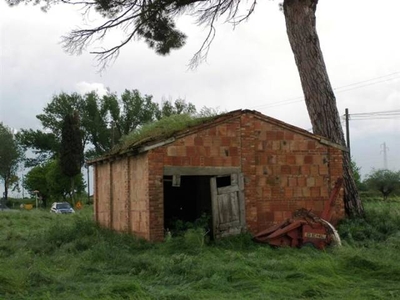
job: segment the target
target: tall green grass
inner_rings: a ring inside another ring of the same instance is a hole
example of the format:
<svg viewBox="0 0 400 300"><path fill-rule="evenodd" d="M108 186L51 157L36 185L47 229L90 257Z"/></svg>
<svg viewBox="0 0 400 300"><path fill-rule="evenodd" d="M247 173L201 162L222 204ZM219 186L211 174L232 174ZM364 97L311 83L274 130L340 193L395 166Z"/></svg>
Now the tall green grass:
<svg viewBox="0 0 400 300"><path fill-rule="evenodd" d="M254 243L249 234L228 238L213 243L206 240L202 229L191 229L182 236L172 238L163 243L153 244L126 234L119 234L97 226L92 220L91 212L88 208L73 215L53 215L43 211L25 211L0 214L0 299L215 299L400 299L400 269L399 258L400 242L399 203L391 203L390 208L385 204L367 203L367 220L348 220L338 226L345 246L338 248L332 248L321 251L310 248L296 249L271 247Z"/></svg>
<svg viewBox="0 0 400 300"><path fill-rule="evenodd" d="M388 240L389 239L396 239L400 233L400 202L367 201L364 201L364 205L366 209L366 215L365 219L349 219L345 220L340 224L339 229L341 236L347 242L353 245L362 246L375 245L379 246L380 243Z"/></svg>

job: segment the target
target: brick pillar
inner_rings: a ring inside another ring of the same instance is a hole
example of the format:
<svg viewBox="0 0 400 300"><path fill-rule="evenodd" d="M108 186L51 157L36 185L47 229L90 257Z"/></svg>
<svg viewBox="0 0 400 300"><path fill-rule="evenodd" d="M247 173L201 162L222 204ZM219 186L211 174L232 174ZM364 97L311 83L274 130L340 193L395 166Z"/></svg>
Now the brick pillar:
<svg viewBox="0 0 400 300"><path fill-rule="evenodd" d="M126 163L124 165L124 183L125 199L124 208L125 216L124 231L131 233L131 211L130 190L130 163L130 159L128 155L125 159L126 159Z"/></svg>
<svg viewBox="0 0 400 300"><path fill-rule="evenodd" d="M256 182L255 149L255 142L254 144L255 136L255 126L254 124L255 120L253 116L248 114L244 114L241 118L241 165L242 171L244 175L245 189L246 223L251 232L252 231L257 230L257 210L256 187Z"/></svg>
<svg viewBox="0 0 400 300"><path fill-rule="evenodd" d="M338 178L343 178L343 154L342 150L336 148L330 147L329 150L329 169L330 183L331 189ZM331 217L332 224L336 225L339 220L345 218L344 197L343 186L342 188L337 199L336 198L336 203L334 209L332 213L332 219Z"/></svg>
<svg viewBox="0 0 400 300"><path fill-rule="evenodd" d="M99 183L98 176L98 170L97 165L93 165L94 170L93 183L94 189L93 193L94 193L93 197L94 205L94 219L96 223L97 221L98 223L99 219L98 213L99 215L98 206L98 181Z"/></svg>
<svg viewBox="0 0 400 300"><path fill-rule="evenodd" d="M162 241L164 238L164 205L163 182L163 170L164 148L160 147L149 152L148 155L148 172L149 176L148 178L149 198L148 196L149 204L149 229L150 233L149 237L151 241Z"/></svg>
<svg viewBox="0 0 400 300"><path fill-rule="evenodd" d="M112 169L113 162L111 161L109 161L109 185L110 183L109 190L109 210L108 208L109 214L109 219L108 228L113 229L113 208L114 210L113 203L113 167Z"/></svg>

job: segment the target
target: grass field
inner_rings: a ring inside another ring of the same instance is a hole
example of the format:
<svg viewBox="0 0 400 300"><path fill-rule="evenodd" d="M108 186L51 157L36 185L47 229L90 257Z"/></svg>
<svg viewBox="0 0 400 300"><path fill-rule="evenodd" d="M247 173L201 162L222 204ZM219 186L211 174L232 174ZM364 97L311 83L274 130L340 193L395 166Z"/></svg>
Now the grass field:
<svg viewBox="0 0 400 300"><path fill-rule="evenodd" d="M162 244L151 244L127 235L117 234L97 227L92 221L90 207L73 215L53 215L46 211L0 212L0 299L171 299L175 300L192 299L400 299L400 202L366 202L365 206L367 210L367 220L346 220L339 228L344 246L320 251L310 248L296 249L282 248L274 249L265 245L254 244L248 235L225 239L216 243L208 243L202 237L202 231L188 231L184 237L175 237Z"/></svg>

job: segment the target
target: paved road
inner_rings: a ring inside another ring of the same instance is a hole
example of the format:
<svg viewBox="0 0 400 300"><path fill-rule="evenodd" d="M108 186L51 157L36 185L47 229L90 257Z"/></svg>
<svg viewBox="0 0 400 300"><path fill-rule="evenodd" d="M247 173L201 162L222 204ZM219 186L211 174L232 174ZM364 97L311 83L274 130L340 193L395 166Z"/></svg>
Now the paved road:
<svg viewBox="0 0 400 300"><path fill-rule="evenodd" d="M9 208L4 209L0 208L0 213L3 212L19 212L19 210L13 209L7 209Z"/></svg>

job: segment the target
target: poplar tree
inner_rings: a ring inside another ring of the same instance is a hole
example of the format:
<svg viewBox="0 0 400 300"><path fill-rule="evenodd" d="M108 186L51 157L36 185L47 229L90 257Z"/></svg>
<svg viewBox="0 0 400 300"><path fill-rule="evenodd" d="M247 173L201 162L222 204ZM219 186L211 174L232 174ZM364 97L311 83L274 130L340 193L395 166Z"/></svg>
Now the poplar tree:
<svg viewBox="0 0 400 300"><path fill-rule="evenodd" d="M83 150L84 152L82 133L79 122L79 117L78 112L75 111L73 114L67 114L64 118L62 128L61 138L60 155L60 160L59 160L62 173L70 178L71 187L72 199L73 204L75 204L75 194L74 177L80 173L84 158Z"/></svg>
<svg viewBox="0 0 400 300"><path fill-rule="evenodd" d="M18 170L19 163L23 157L23 153L16 140L10 128L4 125L0 121L0 179L4 184L4 197L7 201L9 188L18 183L17 169Z"/></svg>

